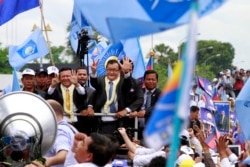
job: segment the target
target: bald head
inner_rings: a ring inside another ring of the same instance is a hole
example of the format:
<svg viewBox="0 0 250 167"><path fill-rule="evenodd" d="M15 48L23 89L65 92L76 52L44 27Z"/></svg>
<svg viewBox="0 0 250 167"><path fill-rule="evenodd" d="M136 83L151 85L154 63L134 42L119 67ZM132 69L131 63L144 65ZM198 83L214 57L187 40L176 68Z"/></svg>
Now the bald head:
<svg viewBox="0 0 250 167"><path fill-rule="evenodd" d="M63 118L64 112L64 110L60 103L56 102L58 101L53 100L49 99L51 100L47 100L47 101L53 109L55 113L57 118Z"/></svg>

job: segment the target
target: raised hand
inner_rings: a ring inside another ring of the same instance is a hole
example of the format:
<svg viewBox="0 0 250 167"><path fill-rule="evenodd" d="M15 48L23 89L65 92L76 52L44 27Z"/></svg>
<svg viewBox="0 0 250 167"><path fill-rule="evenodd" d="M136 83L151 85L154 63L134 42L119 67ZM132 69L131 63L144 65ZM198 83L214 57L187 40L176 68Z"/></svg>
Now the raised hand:
<svg viewBox="0 0 250 167"><path fill-rule="evenodd" d="M79 84L78 81L77 77L76 72L75 70L72 70L72 74L70 78L70 82L76 86Z"/></svg>
<svg viewBox="0 0 250 167"><path fill-rule="evenodd" d="M126 73L130 71L131 68L132 70L132 63L128 61L130 60L129 57L124 57L123 60L123 64L120 63L120 65L122 69L123 72Z"/></svg>
<svg viewBox="0 0 250 167"><path fill-rule="evenodd" d="M54 79L53 77L51 83L51 87L54 88L56 87L59 82L60 84L60 81L58 75L55 74L55 75Z"/></svg>
<svg viewBox="0 0 250 167"><path fill-rule="evenodd" d="M97 67L99 63L99 58L96 62L93 57L92 61L93 59L93 62L90 67L91 67L92 74L96 74Z"/></svg>

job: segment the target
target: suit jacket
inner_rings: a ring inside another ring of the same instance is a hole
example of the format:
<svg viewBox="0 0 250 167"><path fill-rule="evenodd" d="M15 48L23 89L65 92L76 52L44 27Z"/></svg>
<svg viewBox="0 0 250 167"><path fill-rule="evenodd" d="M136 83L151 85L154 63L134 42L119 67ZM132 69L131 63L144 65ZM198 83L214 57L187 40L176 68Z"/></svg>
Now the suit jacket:
<svg viewBox="0 0 250 167"><path fill-rule="evenodd" d="M227 116L225 114L223 121L222 119L222 115L220 115L218 125L218 129L221 131L228 131L229 129L229 121Z"/></svg>
<svg viewBox="0 0 250 167"><path fill-rule="evenodd" d="M94 92L89 100L89 104L94 106L93 107L95 112L100 113L101 111L101 110L106 102L107 98L107 96L105 88L105 76L101 76L103 77L98 77L96 78L90 77L90 81L91 85L95 88L95 92ZM128 90L130 90L131 84L130 79L126 79L120 78L120 80L117 85L116 91L117 93L118 111L120 111L126 108L127 106L126 107L125 95Z"/></svg>
<svg viewBox="0 0 250 167"><path fill-rule="evenodd" d="M77 88L74 88L73 93L73 102L77 109L77 111L75 112L79 113L79 112L87 107L87 103L86 101L87 97L87 93L86 88L85 91L86 93L83 95L79 94L77 90L75 89ZM46 92L45 100L46 99L53 99L57 101L63 106L64 101L63 98L62 91L60 86L62 85L60 84L58 84L53 93L50 95Z"/></svg>
<svg viewBox="0 0 250 167"><path fill-rule="evenodd" d="M152 94L151 97L151 103L150 107L145 109L146 112L144 118L145 116L145 121L147 122L152 113L153 110L155 105L159 98L161 93L161 90L158 88L156 88ZM145 93L146 89L144 87L143 89L143 93Z"/></svg>
<svg viewBox="0 0 250 167"><path fill-rule="evenodd" d="M126 90L125 91L125 95L124 93L125 99L125 103L126 107L130 108L132 112L134 111L138 111L142 107L144 100L144 94L141 86L141 82L139 80L132 78L134 77L129 77L131 78L128 78L130 81L130 86L126 87L128 89Z"/></svg>

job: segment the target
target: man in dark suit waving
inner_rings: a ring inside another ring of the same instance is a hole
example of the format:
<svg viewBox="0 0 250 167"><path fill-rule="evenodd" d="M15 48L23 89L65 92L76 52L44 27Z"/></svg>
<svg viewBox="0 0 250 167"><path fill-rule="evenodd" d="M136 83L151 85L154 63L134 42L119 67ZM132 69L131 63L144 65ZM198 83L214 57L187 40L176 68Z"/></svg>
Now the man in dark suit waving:
<svg viewBox="0 0 250 167"><path fill-rule="evenodd" d="M131 86L130 78L125 76L126 77L120 77L121 69L124 73L128 73L131 65L128 58L124 58L123 64L120 64L117 60L113 59L109 60L106 65L106 75L97 77L96 70L97 70L98 62L93 61L91 68L92 73L90 76L90 83L96 90L90 99L88 107L88 115L94 115L94 112L107 114L114 113L115 115L114 117L106 116L102 116L99 121L100 125L98 129L100 133L112 134L120 125L120 119L126 116L129 111L126 107L125 93L130 90Z"/></svg>

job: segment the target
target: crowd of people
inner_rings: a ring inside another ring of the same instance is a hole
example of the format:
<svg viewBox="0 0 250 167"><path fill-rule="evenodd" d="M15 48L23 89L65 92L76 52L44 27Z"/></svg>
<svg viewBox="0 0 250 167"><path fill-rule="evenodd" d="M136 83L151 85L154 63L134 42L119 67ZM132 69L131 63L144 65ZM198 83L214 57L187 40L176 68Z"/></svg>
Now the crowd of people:
<svg viewBox="0 0 250 167"><path fill-rule="evenodd" d="M106 76L97 76L98 61L94 61L90 67L91 71L90 76L86 67L80 67L75 69L67 68L63 68L59 70L56 66L51 66L46 69L40 68L35 71L29 68L24 69L22 73L22 90L34 93L44 98L50 104L54 111L56 116L58 127L56 139L53 145L50 149L44 156L46 160L44 165L36 161L26 167L61 166L106 166L122 166L122 164L116 164L117 153L120 148L126 148L127 160L131 161L132 166L137 167L141 166L156 167L165 166L170 153L171 155L170 147L171 143L158 150L147 148L144 142L143 135L144 128L153 111L155 105L161 94L161 90L157 88L158 80L158 73L154 70L146 70L142 82L132 77L134 64L127 56L120 61L111 58L106 64ZM202 105L202 99L194 100L195 90L198 86L194 84L190 100L190 109L186 110L190 112L190 121L189 126L179 135L181 144L176 162L176 166L190 167L215 166L221 167L234 166L249 166L241 163L250 154L250 148L248 142L241 142L241 147L243 152L238 155L230 150L229 144L239 144L240 140L244 139L238 125L238 138L233 138L231 133L221 133L215 141L215 147L211 148L206 141L209 135L205 134L209 127L204 126L200 118L200 108ZM215 97L221 95L219 91L221 87L231 98L235 99L249 76L250 71L245 72L236 68L231 73L230 69L220 73L218 77L213 79L212 84L217 93ZM138 137L126 133L128 128L138 131ZM119 140L113 132L118 132ZM137 116L139 122L134 122ZM133 128L138 126L138 130Z"/></svg>

